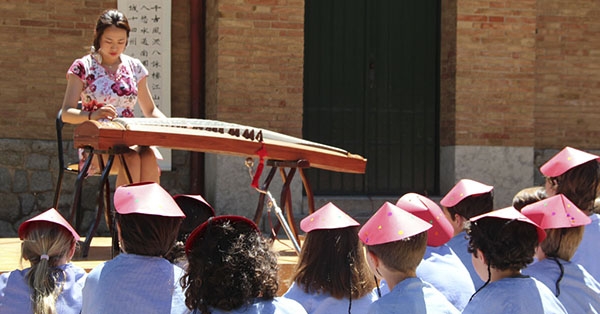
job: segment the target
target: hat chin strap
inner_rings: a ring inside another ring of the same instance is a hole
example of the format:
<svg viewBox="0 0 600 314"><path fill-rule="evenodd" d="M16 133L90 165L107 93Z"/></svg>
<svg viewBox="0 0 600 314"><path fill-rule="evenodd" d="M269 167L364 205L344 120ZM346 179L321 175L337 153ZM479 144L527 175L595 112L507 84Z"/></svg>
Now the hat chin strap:
<svg viewBox="0 0 600 314"><path fill-rule="evenodd" d="M470 297L469 302L474 298L474 296L486 286L490 283L491 279L491 266L488 264L487 266L488 278L486 282L480 288L475 291L475 293Z"/></svg>

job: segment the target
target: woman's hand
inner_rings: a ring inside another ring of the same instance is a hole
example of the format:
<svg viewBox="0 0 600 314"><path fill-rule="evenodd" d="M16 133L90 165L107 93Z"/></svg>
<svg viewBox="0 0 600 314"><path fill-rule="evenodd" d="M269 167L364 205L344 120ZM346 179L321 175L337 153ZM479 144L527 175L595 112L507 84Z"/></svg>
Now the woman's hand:
<svg viewBox="0 0 600 314"><path fill-rule="evenodd" d="M111 120L117 117L117 112L116 108L112 105L105 105L99 108L90 115L90 120L95 120L106 119Z"/></svg>

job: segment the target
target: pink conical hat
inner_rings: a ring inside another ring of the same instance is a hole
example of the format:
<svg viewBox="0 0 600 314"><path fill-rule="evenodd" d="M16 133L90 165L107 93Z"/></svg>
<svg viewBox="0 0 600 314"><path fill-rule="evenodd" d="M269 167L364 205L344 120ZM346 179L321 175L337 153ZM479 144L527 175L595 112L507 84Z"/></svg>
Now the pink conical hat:
<svg viewBox="0 0 600 314"><path fill-rule="evenodd" d="M498 218L506 220L516 220L524 222L531 224L535 226L537 230L538 240L541 243L545 239L546 235L545 230L513 207L507 207L502 209L494 210L490 212L470 218L470 222L475 222L480 219L488 217Z"/></svg>
<svg viewBox="0 0 600 314"><path fill-rule="evenodd" d="M453 207L461 201L466 198L473 195L478 195L490 192L493 188L493 186L486 185L476 181L469 179L461 179L444 197L440 202L441 205L447 207Z"/></svg>
<svg viewBox="0 0 600 314"><path fill-rule="evenodd" d="M410 213L386 201L378 210L364 225L359 231L359 237L364 244L369 245L376 245L401 240L428 230L432 225Z"/></svg>
<svg viewBox="0 0 600 314"><path fill-rule="evenodd" d="M116 211L120 214L143 214L168 217L185 217L185 215L175 201L172 196L157 183L149 182L144 182L117 187L114 196L114 204Z"/></svg>
<svg viewBox="0 0 600 314"><path fill-rule="evenodd" d="M360 225L359 223L336 206L333 203L329 202L318 210L301 220L300 225L301 229L305 232L309 232L313 230L322 229L337 229Z"/></svg>
<svg viewBox="0 0 600 314"><path fill-rule="evenodd" d="M404 195L397 201L396 206L407 211L433 225L432 228L428 230L428 238L427 245L435 247L440 246L448 242L454 236L454 229L444 214L442 210L437 204L427 197L414 193L408 193Z"/></svg>
<svg viewBox="0 0 600 314"><path fill-rule="evenodd" d="M600 156L592 154L576 149L567 146L548 161L543 165L541 166L540 171L542 174L548 177L555 177L559 176L572 168L585 163L591 160L598 159L600 158Z"/></svg>
<svg viewBox="0 0 600 314"><path fill-rule="evenodd" d="M531 204L524 207L521 212L541 227L545 229L551 229L575 227L590 224L592 220L566 197L561 194L559 194Z"/></svg>
<svg viewBox="0 0 600 314"><path fill-rule="evenodd" d="M38 222L42 221L47 222L58 224L66 229L72 234L76 241L80 241L80 236L68 222L64 218L56 209L52 208L22 223L18 229L18 233L21 240L23 240L27 236L29 229L30 224L34 222Z"/></svg>

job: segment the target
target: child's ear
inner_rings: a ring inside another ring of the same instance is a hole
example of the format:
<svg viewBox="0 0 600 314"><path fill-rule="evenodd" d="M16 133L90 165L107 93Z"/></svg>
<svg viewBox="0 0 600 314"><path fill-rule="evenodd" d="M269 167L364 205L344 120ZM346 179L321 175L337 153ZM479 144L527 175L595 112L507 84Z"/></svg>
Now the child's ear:
<svg viewBox="0 0 600 314"><path fill-rule="evenodd" d="M73 242L70 249L67 257L69 258L66 260L70 261L72 260L74 255L76 251L77 243L78 242L74 241Z"/></svg>
<svg viewBox="0 0 600 314"><path fill-rule="evenodd" d="M480 260L483 263L487 265L487 262L485 257L483 253L480 249L477 249L476 252L476 258Z"/></svg>
<svg viewBox="0 0 600 314"><path fill-rule="evenodd" d="M374 253L369 250L366 250L367 254L367 259L369 259L374 267L374 268L378 268L379 266L380 261L378 257Z"/></svg>

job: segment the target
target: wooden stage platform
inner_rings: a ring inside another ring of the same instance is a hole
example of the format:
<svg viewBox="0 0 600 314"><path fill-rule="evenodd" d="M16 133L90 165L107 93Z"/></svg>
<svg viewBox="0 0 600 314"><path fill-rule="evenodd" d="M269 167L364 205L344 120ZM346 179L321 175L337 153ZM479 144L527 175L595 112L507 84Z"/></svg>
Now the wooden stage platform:
<svg viewBox="0 0 600 314"><path fill-rule="evenodd" d="M288 288L290 284L298 257L291 242L286 239L276 239L273 244L274 250L279 254L278 263L280 267L279 275L280 279L280 283L278 295L282 295ZM99 264L111 258L111 237L94 237L91 244L88 257L84 258L77 257L77 252L72 262L77 265L89 271ZM23 266L20 265L20 252L21 240L17 238L0 238L0 273L29 267L29 261L22 260Z"/></svg>

